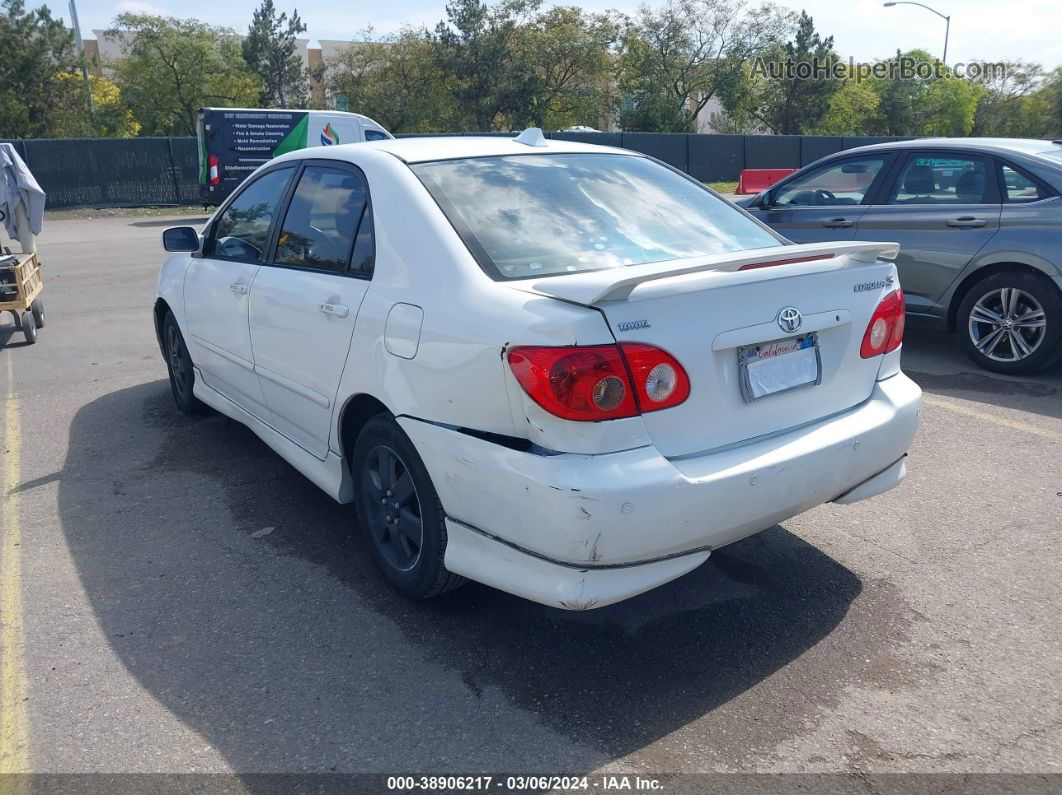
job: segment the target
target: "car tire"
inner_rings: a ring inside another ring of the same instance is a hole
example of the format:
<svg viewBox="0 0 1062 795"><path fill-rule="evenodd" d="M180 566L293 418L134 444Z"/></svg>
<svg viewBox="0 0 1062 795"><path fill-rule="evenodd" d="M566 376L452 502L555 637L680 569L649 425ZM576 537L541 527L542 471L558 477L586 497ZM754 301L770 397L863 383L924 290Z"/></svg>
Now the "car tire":
<svg viewBox="0 0 1062 795"><path fill-rule="evenodd" d="M447 539L444 511L426 468L409 438L390 415L378 414L367 422L358 436L351 455L351 468L354 485L357 521L375 562L385 579L401 594L411 599L426 599L456 588L464 582L464 578L445 570L444 558Z"/></svg>
<svg viewBox="0 0 1062 795"><path fill-rule="evenodd" d="M195 375L191 358L179 327L171 311L167 313L163 322L162 337L171 390L176 406L182 413L190 415L204 412L205 405L194 396Z"/></svg>
<svg viewBox="0 0 1062 795"><path fill-rule="evenodd" d="M42 301L38 298L33 300L31 304L31 311L38 329L44 328L45 324L45 313Z"/></svg>
<svg viewBox="0 0 1062 795"><path fill-rule="evenodd" d="M1011 271L992 275L975 284L962 299L957 315L957 329L964 352L980 367L993 372L1016 375L1033 372L1053 362L1062 352L1062 296L1046 278L1027 272Z"/></svg>

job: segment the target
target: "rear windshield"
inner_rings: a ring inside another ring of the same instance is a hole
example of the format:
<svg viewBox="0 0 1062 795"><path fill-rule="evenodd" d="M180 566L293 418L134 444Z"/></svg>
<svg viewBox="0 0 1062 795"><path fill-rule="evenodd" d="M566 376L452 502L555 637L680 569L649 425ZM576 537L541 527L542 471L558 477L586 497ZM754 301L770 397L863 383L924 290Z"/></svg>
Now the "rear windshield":
<svg viewBox="0 0 1062 795"><path fill-rule="evenodd" d="M432 162L412 166L486 272L494 279L519 279L658 262L779 245L781 240L729 204L689 179L644 157L610 154L555 154L475 158Z"/></svg>

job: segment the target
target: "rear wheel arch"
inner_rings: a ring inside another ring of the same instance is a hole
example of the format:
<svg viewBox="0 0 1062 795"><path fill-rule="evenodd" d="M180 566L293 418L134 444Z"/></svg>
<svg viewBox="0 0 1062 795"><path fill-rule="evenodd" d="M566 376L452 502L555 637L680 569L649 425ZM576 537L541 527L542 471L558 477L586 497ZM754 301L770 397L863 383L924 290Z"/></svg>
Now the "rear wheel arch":
<svg viewBox="0 0 1062 795"><path fill-rule="evenodd" d="M1013 262L996 262L979 268L967 275L953 292L949 303L947 315L947 329L954 333L957 329L957 318L959 309L964 299L971 289L986 278L1001 273L1016 272L1029 274L1040 278L1062 296L1062 292L1046 272L1028 264Z"/></svg>
<svg viewBox="0 0 1062 795"><path fill-rule="evenodd" d="M342 407L338 427L341 452L349 467L353 450L361 430L372 417L382 414L394 416L383 402L368 393L359 393L348 398Z"/></svg>

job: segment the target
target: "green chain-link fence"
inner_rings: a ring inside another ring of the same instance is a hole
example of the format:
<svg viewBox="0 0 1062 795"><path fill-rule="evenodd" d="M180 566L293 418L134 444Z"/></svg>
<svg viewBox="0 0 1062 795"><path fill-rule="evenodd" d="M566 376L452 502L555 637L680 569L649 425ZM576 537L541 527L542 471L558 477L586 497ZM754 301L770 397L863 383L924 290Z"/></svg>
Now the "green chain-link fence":
<svg viewBox="0 0 1062 795"><path fill-rule="evenodd" d="M199 202L197 142L195 138L144 138L112 139L40 139L12 141L47 194L47 207L52 208L195 204ZM895 138L863 138L647 133L552 133L549 137L622 147L652 155L704 181L734 181L742 168L798 168L826 155L846 149Z"/></svg>

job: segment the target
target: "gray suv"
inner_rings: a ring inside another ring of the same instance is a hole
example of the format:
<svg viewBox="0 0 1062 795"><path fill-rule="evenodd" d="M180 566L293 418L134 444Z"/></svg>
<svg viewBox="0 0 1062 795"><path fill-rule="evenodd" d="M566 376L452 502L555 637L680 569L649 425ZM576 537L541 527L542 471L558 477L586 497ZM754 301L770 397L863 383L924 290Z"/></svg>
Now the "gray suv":
<svg viewBox="0 0 1062 795"><path fill-rule="evenodd" d="M898 266L909 318L929 319L957 332L964 350L980 367L1002 373L1025 373L1047 366L1062 352L1062 141L1003 139L920 139L855 148L827 157L809 165L743 204L752 214L794 242L841 240L895 241L901 244Z"/></svg>

